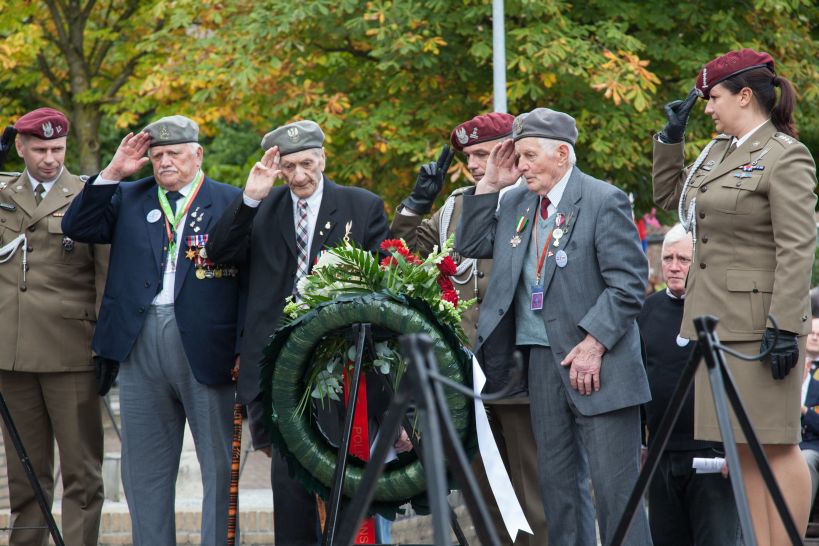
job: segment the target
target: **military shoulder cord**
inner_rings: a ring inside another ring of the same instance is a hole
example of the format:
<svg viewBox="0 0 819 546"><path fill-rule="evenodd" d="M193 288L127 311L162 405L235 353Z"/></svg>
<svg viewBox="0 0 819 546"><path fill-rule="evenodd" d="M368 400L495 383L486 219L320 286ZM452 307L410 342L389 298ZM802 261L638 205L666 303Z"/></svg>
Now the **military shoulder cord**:
<svg viewBox="0 0 819 546"><path fill-rule="evenodd" d="M683 186L678 206L678 214L680 222L686 232L691 233L694 243L696 243L696 194L692 199L686 215L685 210L685 199L689 185L695 173L703 162L717 140L713 140L705 147L696 160L689 171Z"/></svg>
<svg viewBox="0 0 819 546"><path fill-rule="evenodd" d="M22 248L22 286L26 285L27 253L27 240L24 232L16 237L7 244L1 247L0 248L0 264L8 262L14 255L18 248Z"/></svg>
<svg viewBox="0 0 819 546"><path fill-rule="evenodd" d="M448 229L451 221L451 217L454 209L454 204L455 198L451 195L443 205L440 218L439 233L439 244L442 248L448 238ZM472 258L461 258L460 264L458 263L455 275L452 276L452 280L458 284L466 284L477 272L476 260ZM468 271L470 274L463 281L456 279Z"/></svg>

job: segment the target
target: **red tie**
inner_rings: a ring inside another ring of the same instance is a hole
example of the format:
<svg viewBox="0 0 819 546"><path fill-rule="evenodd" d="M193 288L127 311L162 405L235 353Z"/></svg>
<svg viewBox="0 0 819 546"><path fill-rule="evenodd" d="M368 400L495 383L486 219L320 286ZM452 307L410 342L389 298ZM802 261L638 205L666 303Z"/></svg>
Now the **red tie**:
<svg viewBox="0 0 819 546"><path fill-rule="evenodd" d="M550 200L545 196L541 198L540 211L541 219L545 220L549 217L548 211L548 207L550 204Z"/></svg>

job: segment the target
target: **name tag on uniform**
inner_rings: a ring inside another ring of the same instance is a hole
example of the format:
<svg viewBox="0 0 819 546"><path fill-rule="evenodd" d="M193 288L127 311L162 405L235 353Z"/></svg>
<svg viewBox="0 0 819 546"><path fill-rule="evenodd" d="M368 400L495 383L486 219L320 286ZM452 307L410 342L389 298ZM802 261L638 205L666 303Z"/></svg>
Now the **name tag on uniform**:
<svg viewBox="0 0 819 546"><path fill-rule="evenodd" d="M530 310L535 311L542 310L543 306L543 296L544 294L542 285L535 284L532 289Z"/></svg>

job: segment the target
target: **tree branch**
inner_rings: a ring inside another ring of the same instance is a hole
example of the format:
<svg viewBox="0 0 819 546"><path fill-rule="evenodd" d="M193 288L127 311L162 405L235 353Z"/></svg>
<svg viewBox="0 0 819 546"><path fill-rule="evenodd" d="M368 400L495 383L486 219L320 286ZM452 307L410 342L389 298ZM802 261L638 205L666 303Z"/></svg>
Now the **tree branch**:
<svg viewBox="0 0 819 546"><path fill-rule="evenodd" d="M68 48L69 42L68 36L66 31L65 22L61 13L60 12L60 7L65 7L57 4L60 4L59 0L44 0L47 6L55 25L61 46L60 49L65 54Z"/></svg>
<svg viewBox="0 0 819 546"><path fill-rule="evenodd" d="M131 58L119 74L112 82L105 94L103 98L103 102L108 102L113 101L117 93L133 74L136 66L140 58L145 55L143 51Z"/></svg>
<svg viewBox="0 0 819 546"><path fill-rule="evenodd" d="M70 104L70 94L68 89L64 87L64 82L55 75L48 64L43 54L41 53L37 55L37 60L40 70L48 79L61 97L62 101L66 104Z"/></svg>

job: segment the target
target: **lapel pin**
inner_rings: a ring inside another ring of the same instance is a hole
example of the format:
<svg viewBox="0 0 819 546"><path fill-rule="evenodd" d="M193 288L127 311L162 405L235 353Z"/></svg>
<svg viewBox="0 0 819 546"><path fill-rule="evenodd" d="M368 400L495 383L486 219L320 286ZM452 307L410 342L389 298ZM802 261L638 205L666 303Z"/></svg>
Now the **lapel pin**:
<svg viewBox="0 0 819 546"><path fill-rule="evenodd" d="M154 223L158 221L159 220L161 216L161 212L157 209L151 209L146 216L146 220L150 223Z"/></svg>

